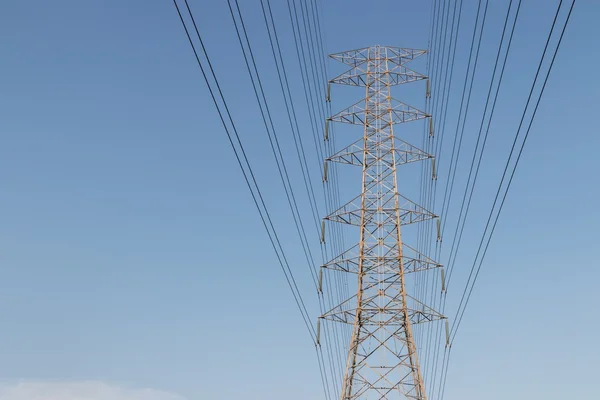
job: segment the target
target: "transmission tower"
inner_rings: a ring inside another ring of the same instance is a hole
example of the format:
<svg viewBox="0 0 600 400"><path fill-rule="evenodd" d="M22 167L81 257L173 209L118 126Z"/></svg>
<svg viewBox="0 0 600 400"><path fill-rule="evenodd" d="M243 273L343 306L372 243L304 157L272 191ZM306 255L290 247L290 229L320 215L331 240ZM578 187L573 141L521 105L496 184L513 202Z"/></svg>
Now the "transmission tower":
<svg viewBox="0 0 600 400"><path fill-rule="evenodd" d="M402 242L400 226L436 218L433 214L398 193L396 171L398 165L424 160L433 160L433 156L395 137L392 130L395 124L430 118L428 114L391 97L391 86L428 79L403 65L427 51L392 47L376 46L329 55L334 59L350 66L350 70L331 80L330 83L365 87L367 98L326 119L326 138L329 122L337 122L362 125L364 129L363 137L325 160L325 181L328 161L362 166L362 193L325 218L324 220L358 226L360 230L360 239L358 244L323 265L323 269L355 274L358 281L358 289L356 294L324 314L319 318L353 325L340 400L363 399L427 399L412 325L446 318L407 293L406 275L442 266ZM430 120L430 135L434 133Z"/></svg>

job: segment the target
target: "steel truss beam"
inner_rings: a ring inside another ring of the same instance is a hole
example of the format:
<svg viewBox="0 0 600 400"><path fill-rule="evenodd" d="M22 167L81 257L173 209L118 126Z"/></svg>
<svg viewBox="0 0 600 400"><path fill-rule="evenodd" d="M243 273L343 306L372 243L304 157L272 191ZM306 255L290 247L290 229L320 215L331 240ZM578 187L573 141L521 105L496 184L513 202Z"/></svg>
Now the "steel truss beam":
<svg viewBox="0 0 600 400"><path fill-rule="evenodd" d="M329 83L356 86L367 86L367 73L365 64L360 64L352 68L329 81ZM398 85L412 82L424 79L428 78L427 77L408 68L400 64L396 64L386 72L388 78L391 85ZM375 79L383 79L383 77L379 77Z"/></svg>
<svg viewBox="0 0 600 400"><path fill-rule="evenodd" d="M362 270L362 274L377 274L382 270L386 273L398 273L398 260L401 259L404 265L405 274L437 268L441 268L443 266L403 242L401 253L396 246L380 246L373 244L365 247L361 257L359 245L357 244L323 265L322 267L338 271L357 274L359 269L359 262L363 261Z"/></svg>
<svg viewBox="0 0 600 400"><path fill-rule="evenodd" d="M399 165L429 159L433 159L433 155L428 154L422 150L398 138L391 140L384 141L378 146L371 146L367 151L369 159L377 161L387 162L390 167L392 162L391 152L394 152L396 164ZM364 139L361 138L355 142L326 159L328 161L353 165L363 166L364 145Z"/></svg>
<svg viewBox="0 0 600 400"><path fill-rule="evenodd" d="M374 123L378 120L387 125L409 122L425 118L430 118L431 116L420 110L390 97L386 108L375 110L369 108L369 103L363 100L334 115L327 120L337 122L360 125L370 125Z"/></svg>

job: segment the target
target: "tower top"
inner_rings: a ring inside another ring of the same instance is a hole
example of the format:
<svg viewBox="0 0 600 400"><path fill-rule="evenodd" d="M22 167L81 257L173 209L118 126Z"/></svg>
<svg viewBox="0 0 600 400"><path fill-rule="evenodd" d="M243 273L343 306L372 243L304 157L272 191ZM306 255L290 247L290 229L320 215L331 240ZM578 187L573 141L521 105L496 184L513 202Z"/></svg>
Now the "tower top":
<svg viewBox="0 0 600 400"><path fill-rule="evenodd" d="M356 66L370 60L380 60L385 59L400 65L411 61L415 58L424 54L427 53L427 50L403 48L399 47L378 45L332 54L328 56L347 65Z"/></svg>

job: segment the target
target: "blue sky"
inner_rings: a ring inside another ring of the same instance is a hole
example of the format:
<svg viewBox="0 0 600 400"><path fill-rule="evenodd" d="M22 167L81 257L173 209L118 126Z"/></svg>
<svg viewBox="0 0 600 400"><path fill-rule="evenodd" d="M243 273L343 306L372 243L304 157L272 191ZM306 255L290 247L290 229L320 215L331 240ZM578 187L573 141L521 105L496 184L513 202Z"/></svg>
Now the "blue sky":
<svg viewBox="0 0 600 400"><path fill-rule="evenodd" d="M323 397L314 352L257 215L171 2L134 0L89 2L4 1L0 7L2 70L0 77L0 169L2 222L0 226L0 399L69 398L148 400L222 398L299 399ZM600 143L594 124L600 79L593 69L598 62L599 5L591 0L579 0L474 294L454 346L445 398L489 399L537 397L549 400L590 396L600 350L594 312L600 302L596 283L600 277L595 265L600 214L596 210L599 166L596 153ZM301 289L316 317L316 299L272 159L266 156L268 144L225 2L191 1L200 28ZM459 257L454 297L461 293L557 2L536 0L524 4L491 132L488 151ZM427 48L430 2L379 1L367 7L364 2L335 0L322 3L328 53L377 44ZM465 154L472 150L508 0L492 2L465 137ZM285 3L272 1L306 142L311 141ZM241 3L262 76L275 76L258 0ZM263 78L294 184L301 193L301 177L276 80ZM457 79L463 75L476 1L466 0L457 59ZM362 92L334 88L332 108L337 111L359 100ZM452 134L459 103L460 79L452 87L446 136ZM422 108L422 88L394 91L396 97ZM351 173L343 177L342 199L357 195L360 184ZM336 131L338 146L356 140L355 131ZM316 152L309 151L309 163L319 183ZM329 65L330 75L344 71L332 61ZM358 231L347 231L348 246L357 238ZM466 155L459 173L465 178L468 159ZM303 200L302 213L309 219L308 204ZM425 59L414 66L424 73ZM421 137L407 138L418 146Z"/></svg>

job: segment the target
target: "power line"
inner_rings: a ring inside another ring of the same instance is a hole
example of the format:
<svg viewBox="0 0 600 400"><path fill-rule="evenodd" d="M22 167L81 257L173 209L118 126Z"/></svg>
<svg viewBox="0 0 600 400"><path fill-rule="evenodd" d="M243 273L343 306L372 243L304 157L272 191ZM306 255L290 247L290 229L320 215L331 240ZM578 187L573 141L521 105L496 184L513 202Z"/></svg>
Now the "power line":
<svg viewBox="0 0 600 400"><path fill-rule="evenodd" d="M313 114L323 121L326 112L322 103L318 103L319 107L315 103L316 99L325 97L317 83L320 79L324 81L324 77L320 73L326 66L323 59L315 49L318 43L322 43L317 32L317 24L314 19L315 15L315 7L311 6L313 13L313 22L310 21L310 14L307 7L300 6L300 14L295 1L287 1L291 25L304 88L305 97L309 110L315 141L315 146L319 147L316 132L322 129L321 125L314 120ZM327 191L327 186L323 186L326 206L328 213L334 209L334 199L339 197L336 183L337 169L333 167L328 181L332 191ZM333 325L333 335L326 335L326 338L332 337L339 357L332 357L331 347L327 346L331 364L335 364L340 372L334 375L340 376L344 362L339 349L343 347L340 342L339 326ZM340 231L334 227L327 226L332 245L330 254L331 258L341 250L340 234L333 234ZM328 291L327 299L331 308L335 302L332 293L337 292L338 300L341 296L339 283L336 287L337 291ZM322 68L317 67L316 62L319 58L322 63ZM315 28L315 35L312 35L310 28ZM330 142L325 142L325 148L330 151L327 146ZM328 240L324 245L327 251L327 244ZM326 325L325 330L331 328ZM306 52L304 46L306 41ZM323 159L322 154L318 155ZM336 384L335 388L340 389Z"/></svg>
<svg viewBox="0 0 600 400"><path fill-rule="evenodd" d="M304 302L286 257L252 169L241 141L236 127L207 52L192 13L186 0L186 7L197 35L205 59L207 63L216 89L216 93L211 84L206 70L201 60L177 1L173 0L173 2L193 52L218 114L235 156L260 217L276 255L279 263L303 320L313 343L316 339L316 332L310 322L309 316ZM231 132L224 115L225 113L231 127ZM217 99L217 92L220 99Z"/></svg>
<svg viewBox="0 0 600 400"><path fill-rule="evenodd" d="M272 11L271 5L269 0L264 1L260 0L262 13L267 31L280 85L284 99L285 106L293 136L297 154L301 167L305 186L313 214L314 221L318 237L318 208L307 160L298 123L295 106L289 85L289 81L285 66L275 22ZM321 347L317 345L316 349L319 360L319 368L326 398L331 398L329 384L328 373L325 367L325 359L322 353ZM332 352L331 347L331 338L325 328L324 341L327 350L327 354L331 357ZM318 295L321 313L325 312L323 306L322 297ZM330 357L330 359L330 366L334 363ZM321 246L322 256L324 258L323 249ZM337 339L339 335L335 335ZM281 69L279 65L281 62Z"/></svg>
<svg viewBox="0 0 600 400"><path fill-rule="evenodd" d="M479 0L476 14L476 18L473 31L464 83L462 91L461 100L459 111L450 164L444 192L441 215L446 216L449 208L456 172L459 157L462 146L462 141L464 133L464 124L459 136L460 123L464 108L465 94L467 90L467 83L469 79L469 74L471 70L471 63L473 56L473 52L480 14L481 4L481 0ZM476 70L477 63L480 45L487 12L488 1L486 0L483 16L483 20L476 53L477 53L473 66L473 70L467 103L470 103L470 95L473 81ZM444 235L447 218L444 217L441 228L442 237ZM454 173L452 174L453 168L454 163ZM458 147L456 146L458 138ZM449 178L452 175L452 179Z"/></svg>
<svg viewBox="0 0 600 400"><path fill-rule="evenodd" d="M465 189L465 193L457 224L457 230L463 212L464 200L466 196L466 192L473 168L473 163L475 159L486 113L489 103L501 52L503 45L507 26L512 6L512 0L511 0L508 6L501 37L495 62L485 107L482 116L481 125L473 155L473 160L471 164L471 168ZM503 76L511 45L513 36L517 21L521 4L521 0L519 0L519 4L515 15L507 48L491 111L490 116L478 163L474 181L469 199L469 204L465 213L465 220L473 193L475 180L477 176L486 141L490 125ZM449 267L450 274L446 282L446 291L448 289L454 264L453 262ZM445 301L446 297L444 297L442 307L441 305L442 312L445 312ZM442 362L442 369L447 355L445 349L444 359ZM455 234L452 245L453 249L456 239L456 234ZM464 222L461 228L460 238L462 234L464 227ZM437 371L437 358L436 360L436 373ZM440 378L445 379L445 375ZM459 238L457 249L460 242ZM439 248L441 253L441 245ZM435 382L434 389L435 391Z"/></svg>
<svg viewBox="0 0 600 400"><path fill-rule="evenodd" d="M318 235L318 228L319 212L313 185L302 139L298 122L296 109L289 85L289 81L284 62L278 35L269 0L266 1L269 16L267 17L264 0L260 0L263 15L265 24L268 34L274 60L288 118L296 151L300 165L306 190ZM269 24L269 20L272 26L272 33ZM281 68L278 66L281 62Z"/></svg>
<svg viewBox="0 0 600 400"><path fill-rule="evenodd" d="M562 7L563 0L561 0L558 6L538 67L515 137L491 210L471 270L471 275L476 268L476 272L473 281L469 288L470 276L463 294L463 298L468 289L468 293L461 312L459 306L460 316L457 323L453 328L451 343L447 353L449 355L445 359L446 364L443 379L440 383L442 400L444 395L450 355L451 345L454 341L478 277L490 243L515 174L540 103L547 83L555 61L573 10L576 0L572 1L569 11L563 25L559 39L554 50L553 56L547 71L525 134L521 143L519 151L504 192L490 232L486 239L486 234L492 218L494 214L494 209L501 192L503 183L507 173L519 136L536 85L555 26ZM477 261L478 257L482 248L484 249L478 264ZM484 241L486 242L483 248Z"/></svg>
<svg viewBox="0 0 600 400"><path fill-rule="evenodd" d="M254 91L273 155L275 159L280 178L282 182L286 196L294 221L311 273L316 288L317 286L317 274L314 262L294 193L279 142L278 136L272 119L271 114L255 59L243 19L239 6L238 0L234 0L242 29L240 33L240 31L230 0L228 0L229 9L236 31L238 39L244 58L246 66ZM244 36L247 49L247 53L242 40L241 33L242 32ZM250 56L251 66L248 59L248 54ZM253 76L252 70L256 77L256 81Z"/></svg>
<svg viewBox="0 0 600 400"><path fill-rule="evenodd" d="M468 303L484 259L509 190L520 160L525 145L528 137L547 83L571 15L576 0L572 1L569 12L565 21L549 67L546 73L543 84L538 97L514 165L500 204L498 211L496 215L482 255L477 266L476 272L467 297L457 322L453 330L453 340L460 325L465 310ZM523 112L501 180L485 227L471 271L475 270L476 261L480 253L490 223L493 215L493 211L497 203L510 163L530 103L548 47L550 41L562 6L563 0L561 0L557 9L550 32L548 36L540 62ZM467 289L465 287L461 304Z"/></svg>
<svg viewBox="0 0 600 400"><path fill-rule="evenodd" d="M314 92L318 95L317 99L322 99L318 103L322 117L330 114L329 103L324 101L326 97L325 92L325 85L327 74L327 66L325 62L325 52L323 46L322 32L315 5L313 1L307 2L300 1L300 15L302 22L297 31L301 32L300 26L304 26L304 33L313 79ZM326 201L328 214L334 210L339 201L337 166L332 166L327 182L323 182L323 189ZM337 357L334 357L340 379L343 372L344 362L344 346L341 340L341 328L335 323L332 327L334 332ZM327 242L331 241L331 256L341 253L343 246L341 241L342 235L341 228L329 225L327 229L329 233ZM339 274L329 284L335 288L328 292L331 309L342 301L343 295L341 291L342 283ZM324 147L328 153L332 155L332 144L334 140L333 130L331 130L331 140L324 140ZM337 384L333 391L340 389ZM334 293L338 298L334 301ZM295 9L295 15L299 14Z"/></svg>
<svg viewBox="0 0 600 400"><path fill-rule="evenodd" d="M434 72L433 79L437 80L441 76L446 54L449 56L452 44L452 40L447 41L448 37L452 38L455 26L456 13L458 2L455 2L452 8L452 17L450 25L450 3L445 10L445 17L442 15L442 28L440 32L444 38L442 42L441 56L434 66L437 66L437 79ZM424 352L423 366L426 377L430 376L427 373L432 365L430 361L433 353L432 347L433 333L435 329L439 330L439 323L434 327L430 324L423 330ZM437 181L434 177L435 172L432 165L428 163L425 166L425 177L431 174L432 178L424 188L425 196L425 208L434 212L434 201L437 188ZM438 287L439 274L435 273L432 280L430 277L431 273L427 273L422 284L422 299L429 304L435 304L436 290ZM445 91L446 81L441 85L434 84L432 111L432 117L438 127L437 129L443 132L438 122L437 114L440 109L439 107ZM422 253L428 256L430 255L433 229L433 219L425 225L424 232L422 236ZM439 157L436 144L440 139L441 134L437 134L428 141L426 151L432 154L439 166ZM451 25L450 36L447 31Z"/></svg>
<svg viewBox="0 0 600 400"><path fill-rule="evenodd" d="M446 125L448 106L448 101L452 85L456 56L456 52L458 45L458 37L460 30L463 8L463 0L460 0L456 29L454 29L454 19L457 15L454 11L453 20L453 29L450 36L454 36L454 47L452 51L451 61L446 64L442 95L442 109L440 113L441 118L440 131L436 139L434 155L437 162L438 170L442 170L442 147ZM443 345L441 340L442 338L442 327L437 323L435 337L436 339L434 343L435 347L433 358L431 365L433 374L431 398L435 395L436 385L438 376L441 371L438 367L439 361L440 349ZM434 254L436 259L440 260L443 241L442 233L439 232L440 235L436 241ZM438 308L443 315L445 312L445 302L447 290L447 285L445 290L440 291L438 304ZM434 188L432 210L436 211L437 191L437 182ZM450 69L448 69L448 64L450 64ZM434 301L433 296L431 302Z"/></svg>
<svg viewBox="0 0 600 400"><path fill-rule="evenodd" d="M501 38L499 44L489 88L477 138L468 176L463 195L459 214L451 248L449 260L450 264L448 282L448 286L451 280L466 221L480 167L488 137L490 127L503 78L506 65L510 51L513 38L521 6L521 0L519 1L514 18L507 47L494 97L486 130L484 136L474 177L473 173L483 129L484 123L491 97L497 70L499 63L513 1L514 0L510 0L505 19ZM466 203L467 195L472 175L473 177L473 182L471 186L468 203Z"/></svg>

